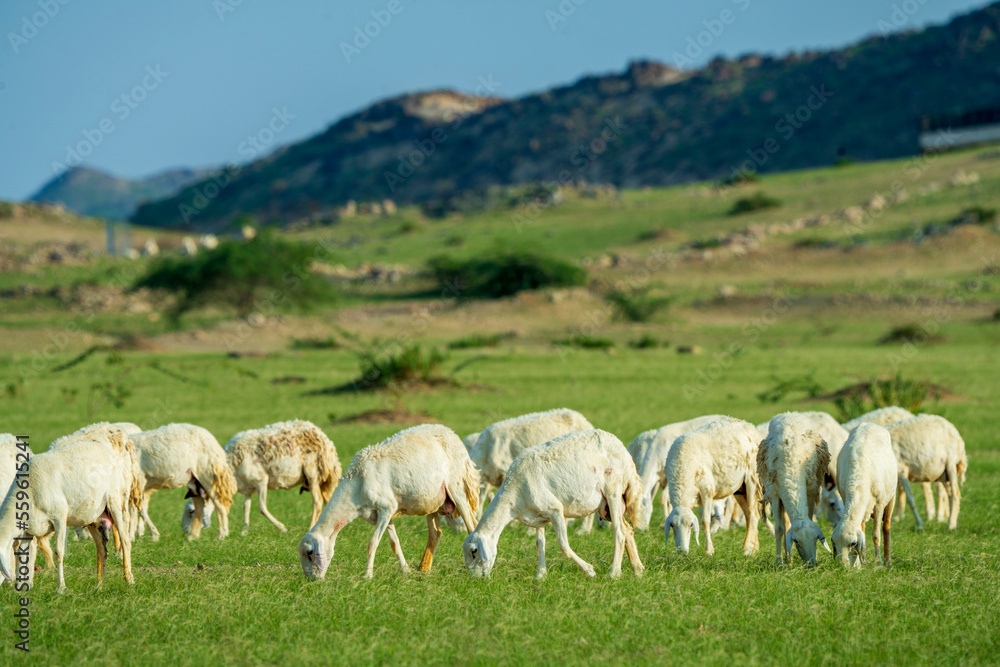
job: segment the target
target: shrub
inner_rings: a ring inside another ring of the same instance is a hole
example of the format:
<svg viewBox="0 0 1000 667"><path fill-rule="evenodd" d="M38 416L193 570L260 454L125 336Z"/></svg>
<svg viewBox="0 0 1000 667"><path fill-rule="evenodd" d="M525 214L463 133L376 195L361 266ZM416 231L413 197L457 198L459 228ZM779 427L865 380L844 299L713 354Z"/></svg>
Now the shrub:
<svg viewBox="0 0 1000 667"><path fill-rule="evenodd" d="M160 289L176 293L180 298L170 314L174 320L196 307L213 304L233 307L239 316L246 317L263 304L268 306L285 305L306 309L317 302L333 300L333 289L327 281L309 270L314 257L312 249L305 245L282 240L266 230L249 241L225 240L214 249L201 251L195 257L163 257L152 266L148 272L133 285L133 289L143 288Z"/></svg>
<svg viewBox="0 0 1000 667"><path fill-rule="evenodd" d="M404 235L414 233L420 229L420 225L414 221L410 220L405 220L401 222L397 230L399 235Z"/></svg>
<svg viewBox="0 0 1000 667"><path fill-rule="evenodd" d="M877 341L881 344L938 342L943 339L938 335L928 332L922 325L911 323L892 328L889 332Z"/></svg>
<svg viewBox="0 0 1000 667"><path fill-rule="evenodd" d="M446 256L439 256L429 260L429 267L441 287L465 297L498 298L515 294L524 290L532 290L548 287L578 286L586 283L587 273L582 268L565 261L529 252L508 252L465 260L461 260Z"/></svg>
<svg viewBox="0 0 1000 667"><path fill-rule="evenodd" d="M988 208L981 206L973 206L965 209L955 218L950 221L949 225L954 226L966 224L977 224L984 225L992 223L997 220L997 210L994 208Z"/></svg>
<svg viewBox="0 0 1000 667"><path fill-rule="evenodd" d="M474 334L448 343L448 348L453 349L466 349L498 346L503 337L498 334Z"/></svg>
<svg viewBox="0 0 1000 667"><path fill-rule="evenodd" d="M375 345L359 354L361 375L351 383L357 389L366 390L405 386L420 383L433 383L445 381L441 373L441 365L446 359L446 355L433 348L425 353L418 343L394 352L384 352Z"/></svg>
<svg viewBox="0 0 1000 667"><path fill-rule="evenodd" d="M615 307L615 315L620 319L632 322L646 322L653 318L659 311L670 305L670 299L666 297L654 297L649 294L647 289L636 289L631 292L618 290L612 292L605 298Z"/></svg>
<svg viewBox="0 0 1000 667"><path fill-rule="evenodd" d="M628 346L634 349L650 349L669 346L669 342L660 340L650 334L643 334L641 337L633 341L629 341Z"/></svg>
<svg viewBox="0 0 1000 667"><path fill-rule="evenodd" d="M781 205L780 200L769 196L759 191L748 197L741 198L735 201L728 213L730 215L738 215L748 213L759 210L776 207Z"/></svg>
<svg viewBox="0 0 1000 667"><path fill-rule="evenodd" d="M930 392L930 388L927 383L909 380L898 373L890 380L872 380L857 391L851 391L834 399L839 421L846 422L873 410L890 406L900 406L916 414L920 411Z"/></svg>
<svg viewBox="0 0 1000 667"><path fill-rule="evenodd" d="M837 243L829 240L818 237L806 237L795 241L793 245L797 249L824 249L837 247Z"/></svg>
<svg viewBox="0 0 1000 667"><path fill-rule="evenodd" d="M554 341L554 344L583 349L601 349L606 350L614 347L614 343L611 339L595 336L588 334L579 333L573 335L566 339Z"/></svg>
<svg viewBox="0 0 1000 667"><path fill-rule="evenodd" d="M730 187L753 183L759 182L759 176L754 172L749 172L741 170L718 182L718 187Z"/></svg>
<svg viewBox="0 0 1000 667"><path fill-rule="evenodd" d="M342 346L331 336L324 338L305 338L303 339L293 338L289 344L289 348L295 350L310 350L333 349L338 349Z"/></svg>
<svg viewBox="0 0 1000 667"><path fill-rule="evenodd" d="M451 247L455 247L464 245L465 239L462 235L456 234L452 234L443 240L445 245Z"/></svg>
<svg viewBox="0 0 1000 667"><path fill-rule="evenodd" d="M997 308L994 312L992 318L993 322L1000 322L1000 308Z"/></svg>

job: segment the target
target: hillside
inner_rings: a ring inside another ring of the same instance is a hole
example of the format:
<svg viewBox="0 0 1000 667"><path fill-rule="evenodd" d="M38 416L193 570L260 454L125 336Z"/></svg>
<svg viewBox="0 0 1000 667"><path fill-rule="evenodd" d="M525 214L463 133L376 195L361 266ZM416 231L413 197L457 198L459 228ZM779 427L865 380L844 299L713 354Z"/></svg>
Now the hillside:
<svg viewBox="0 0 1000 667"><path fill-rule="evenodd" d="M220 230L242 213L266 222L330 218L347 200L413 203L489 185L576 179L634 188L725 177L738 165L756 155L758 171L771 172L831 164L841 153L862 162L917 153L917 122L920 115L985 106L1000 101L1000 79L996 76L1000 53L1000 3L956 18L946 25L868 39L842 49L789 55L782 58L751 55L734 60L716 59L701 70L681 71L660 63L635 62L622 74L586 77L569 86L518 99L472 98L443 90L387 99L335 123L321 134L217 177L223 188L209 180L194 184L172 197L140 207L132 220L145 225Z"/></svg>
<svg viewBox="0 0 1000 667"><path fill-rule="evenodd" d="M120 178L99 170L87 167L74 167L67 170L44 185L29 201L41 203L60 203L68 209L81 215L116 220L126 220L142 202L168 197L187 185L206 176L207 170L181 168L164 171L143 179L128 179Z"/></svg>

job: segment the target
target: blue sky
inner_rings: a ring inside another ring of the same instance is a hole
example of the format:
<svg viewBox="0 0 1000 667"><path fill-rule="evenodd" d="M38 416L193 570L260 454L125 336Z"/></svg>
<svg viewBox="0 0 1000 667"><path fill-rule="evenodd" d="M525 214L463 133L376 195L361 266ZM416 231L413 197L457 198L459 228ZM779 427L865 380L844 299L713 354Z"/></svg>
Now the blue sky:
<svg viewBox="0 0 1000 667"><path fill-rule="evenodd" d="M267 127L282 127L261 151L311 136L346 114L387 96L442 86L474 93L484 79L495 83L497 96L512 97L571 82L583 75L621 71L629 60L644 58L670 62L700 38L705 47L691 49L694 67L717 55L733 56L755 51L776 54L843 45L879 31L879 22L894 19L905 28L940 22L986 3L955 0L848 0L833 3L750 0L704 0L688 3L653 0L511 0L507 2L408 0L355 0L349 3L298 0L173 0L166 2L55 0L2 0L0 16L0 199L23 199L32 193L67 162L68 148L83 145L85 163L122 176L135 177L178 166L209 166L248 159L247 137ZM355 39L365 29L375 37Z"/></svg>

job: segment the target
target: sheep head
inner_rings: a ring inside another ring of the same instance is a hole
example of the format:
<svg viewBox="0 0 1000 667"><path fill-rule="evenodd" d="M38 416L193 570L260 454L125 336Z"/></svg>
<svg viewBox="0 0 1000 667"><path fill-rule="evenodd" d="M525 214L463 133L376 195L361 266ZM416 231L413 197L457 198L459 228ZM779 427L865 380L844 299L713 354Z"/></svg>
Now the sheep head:
<svg viewBox="0 0 1000 667"><path fill-rule="evenodd" d="M190 533L193 526L195 511L194 499L188 499L183 509L181 525L183 533L186 535ZM203 515L203 526L207 528L211 526L211 517L214 506L210 501L204 504Z"/></svg>
<svg viewBox="0 0 1000 667"><path fill-rule="evenodd" d="M820 505L822 514L832 525L836 525L842 518L844 510L844 505L842 500L835 488L831 489L823 488L821 491L821 500Z"/></svg>
<svg viewBox="0 0 1000 667"><path fill-rule="evenodd" d="M317 533L309 532L301 540L298 547L301 564L305 577L312 580L323 579L334 554L335 544L335 534L326 539Z"/></svg>
<svg viewBox="0 0 1000 667"><path fill-rule="evenodd" d="M489 577L496 558L496 543L484 538L478 531L474 531L465 540L463 546L465 565L473 577Z"/></svg>
<svg viewBox="0 0 1000 667"><path fill-rule="evenodd" d="M808 565L815 565L817 560L817 542L821 543L828 551L830 550L822 531L812 520L805 519L793 522L785 536L785 547L790 556L792 552L793 543L804 563Z"/></svg>
<svg viewBox="0 0 1000 667"><path fill-rule="evenodd" d="M864 532L860 525L854 525L842 520L835 528L832 537L834 548L834 553L840 563L846 567L851 566L859 568L863 565L866 551L866 542Z"/></svg>
<svg viewBox="0 0 1000 667"><path fill-rule="evenodd" d="M676 549L685 554L689 553L691 532L694 531L696 542L700 547L699 535L700 531L698 519L690 508L682 507L675 507L670 513L665 523L665 540L669 543L670 530L673 529Z"/></svg>

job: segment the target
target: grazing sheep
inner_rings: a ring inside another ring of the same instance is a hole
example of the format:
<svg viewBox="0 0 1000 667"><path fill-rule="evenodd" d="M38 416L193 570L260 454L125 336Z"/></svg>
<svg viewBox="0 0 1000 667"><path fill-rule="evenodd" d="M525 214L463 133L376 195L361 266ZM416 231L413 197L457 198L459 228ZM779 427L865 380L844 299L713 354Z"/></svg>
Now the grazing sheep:
<svg viewBox="0 0 1000 667"><path fill-rule="evenodd" d="M33 455L27 443L20 443L14 434L0 433L0 497L5 497L15 480L17 472L21 465ZM47 540L35 540L38 547L42 552L46 562L46 567L50 568L54 566L52 553ZM1 585L6 579L0 579Z"/></svg>
<svg viewBox="0 0 1000 667"><path fill-rule="evenodd" d="M877 549L879 545L879 532L883 539L883 564L891 567L890 531L897 481L897 465L890 436L886 428L872 423L862 423L853 429L837 460L839 488L844 495L845 506L843 516L834 529L832 539L836 556L843 565L863 566L866 550L864 524L869 518L873 519L872 536Z"/></svg>
<svg viewBox="0 0 1000 667"><path fill-rule="evenodd" d="M901 407L895 406L890 406L871 411L844 424L844 428L851 430L861 423L866 422L873 423L884 426L916 416L911 412ZM946 487L943 483L937 482L938 501L937 505L936 520L940 522L947 521L949 513L948 504L945 500L948 494ZM922 488L928 518L935 516L935 505L932 482L922 482ZM900 518L904 518L906 505L903 499L905 492L900 484L896 509Z"/></svg>
<svg viewBox="0 0 1000 667"><path fill-rule="evenodd" d="M244 497L244 518L242 534L248 534L252 497L255 492L259 495L259 510L280 532L287 532L287 528L268 511L266 502L268 490L289 489L301 485L300 492L310 491L313 503L310 525L316 522L324 506L330 499L341 475L342 469L333 443L321 429L309 421L295 420L272 424L258 429L240 432L232 437L225 448L229 463L234 473L238 490Z"/></svg>
<svg viewBox="0 0 1000 667"><path fill-rule="evenodd" d="M947 490L950 498L949 529L954 530L957 526L960 503L960 484L964 479L968 464L963 439L954 425L942 417L935 415L919 415L886 426L892 441L892 447L898 462L899 483L903 486L907 501L915 516L917 528L922 528L923 523L917 511L910 482L947 482Z"/></svg>
<svg viewBox="0 0 1000 667"><path fill-rule="evenodd" d="M409 572L392 520L399 515L427 516L428 541L420 566L421 571L429 571L442 533L437 516L459 513L470 534L475 527L475 513L478 501L479 475L460 438L448 428L440 425L421 425L404 430L377 444L364 448L356 454L318 520L301 540L298 549L304 575L311 579L323 579L333 557L337 535L349 523L359 517L376 526L368 546L368 558L364 576L371 579L376 550L384 532L388 532L391 547L403 572Z"/></svg>
<svg viewBox="0 0 1000 667"><path fill-rule="evenodd" d="M188 487L188 498L192 498L192 521L185 531L191 540L199 537L204 518L205 506L210 503L218 513L218 539L224 539L228 534L228 513L237 486L226 460L225 453L214 436L204 428L192 424L176 423L132 435L132 439L139 457L143 478L144 495L140 515L143 522L150 529L153 541L159 540L159 531L150 519L148 512L149 499L154 491Z"/></svg>
<svg viewBox="0 0 1000 667"><path fill-rule="evenodd" d="M142 431L141 427L131 422L117 422L109 424L112 427L117 428L127 435L131 435ZM75 542L90 536L85 527L79 526L74 528L73 538ZM43 550L46 558L46 568L52 565L49 555L47 538L43 543L45 546ZM143 526L140 522L139 527L139 533L141 536ZM132 526L136 525L135 516L132 516Z"/></svg>
<svg viewBox="0 0 1000 667"><path fill-rule="evenodd" d="M63 565L68 526L88 526L97 550L98 581L102 583L107 557L106 543L112 533L121 546L124 580L132 584L129 507L140 505L142 496L141 476L135 451L128 436L106 423L88 427L92 440L75 437L31 458L28 465L26 489L20 489L16 484L11 486L0 508L0 570L6 578L15 581L15 571L11 555L15 540L56 535L54 558L58 574L57 592L65 592ZM35 548L32 542L27 548L27 568L19 563L18 572L27 574L29 588L33 582ZM26 500L31 508L26 528L18 528L15 522L16 505Z"/></svg>
<svg viewBox="0 0 1000 667"><path fill-rule="evenodd" d="M460 517L456 517L453 515L445 515L444 520L449 529L455 532L460 532L464 529L464 525ZM471 456L472 449L482 432L477 432L468 435L463 439L463 443ZM481 502L485 502L487 495L487 490L485 487L485 481L481 479L480 486L480 494Z"/></svg>
<svg viewBox="0 0 1000 667"><path fill-rule="evenodd" d="M809 422L809 427L821 436L826 443L830 457L830 462L821 495L820 507L823 514L830 523L835 524L840 519L843 509L843 503L840 495L837 491L836 472L837 457L848 436L848 430L843 427L828 413L820 411L795 412L803 417Z"/></svg>
<svg viewBox="0 0 1000 667"><path fill-rule="evenodd" d="M681 435L713 421L726 417L722 415L708 415L646 431L638 435L629 445L627 449L633 460L645 492L641 502L639 513L633 526L639 530L648 530L653 510L653 501L658 491L663 490L661 497L665 516L671 509L667 506L668 496L666 482L663 472L664 464L673 442Z"/></svg>
<svg viewBox="0 0 1000 667"><path fill-rule="evenodd" d="M750 556L759 548L757 532L760 492L755 463L759 442L759 434L753 424L733 418L724 418L710 423L679 437L672 446L665 465L665 472L672 509L666 520L665 537L669 540L670 529L674 530L676 548L684 553L688 553L692 528L698 544L699 527L693 509L697 504L707 508L714 501L734 494L746 518L746 536L744 542L744 554ZM714 552L711 536L711 512L703 510L702 517L706 534L706 553L711 556Z"/></svg>
<svg viewBox="0 0 1000 667"><path fill-rule="evenodd" d="M478 527L466 538L463 548L466 566L474 576L489 576L496 559L499 536L508 523L515 519L535 529L539 562L536 578L545 577L545 525L551 523L563 554L570 558L590 577L596 576L594 568L574 553L568 542L567 518L582 517L596 513L612 523L614 550L609 577L620 576L623 548L627 553L634 573L638 576L643 572L632 530L625 519L635 521L644 492L632 459L619 439L603 430L585 430L562 435L543 444L523 450L515 459L493 500L485 511Z"/></svg>
<svg viewBox="0 0 1000 667"><path fill-rule="evenodd" d="M830 454L822 437L810 428L810 421L798 413L785 413L771 419L768 436L760 444L756 458L756 468L763 490L763 497L772 509L775 529L776 563L790 562L793 543L804 563L811 565L816 564L816 544L818 540L829 550L825 537L817 524L810 519L819 500L829 465Z"/></svg>

